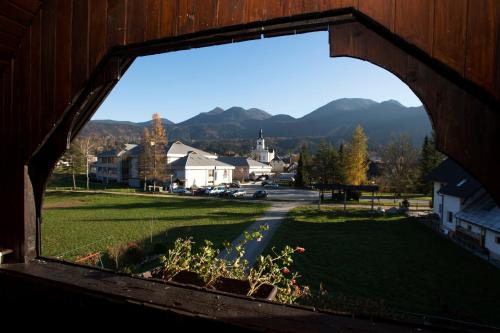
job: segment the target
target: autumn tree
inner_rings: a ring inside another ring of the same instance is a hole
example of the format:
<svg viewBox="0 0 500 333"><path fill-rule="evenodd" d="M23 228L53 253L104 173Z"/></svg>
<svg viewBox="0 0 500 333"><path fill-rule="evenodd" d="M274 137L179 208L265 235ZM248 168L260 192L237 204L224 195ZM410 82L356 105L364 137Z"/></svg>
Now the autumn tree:
<svg viewBox="0 0 500 333"><path fill-rule="evenodd" d="M418 150L413 147L410 138L406 135L402 134L399 136L393 137L386 146L382 149L381 156L384 162L383 175L384 182L388 188L394 192L395 196L399 196L403 193L413 191L418 180L418 164L419 154Z"/></svg>
<svg viewBox="0 0 500 333"><path fill-rule="evenodd" d="M156 189L156 181L165 181L167 174L167 167L166 146L168 142L166 133L161 119L158 113L154 113L149 130L145 127L143 138L143 147L140 159L141 161L141 174L144 178L145 182L145 189L147 178L152 179L154 188Z"/></svg>
<svg viewBox="0 0 500 333"><path fill-rule="evenodd" d="M360 185L366 182L368 166L367 145L368 139L362 127L359 124L354 131L351 140L345 149L344 163L345 179L345 183L352 185Z"/></svg>

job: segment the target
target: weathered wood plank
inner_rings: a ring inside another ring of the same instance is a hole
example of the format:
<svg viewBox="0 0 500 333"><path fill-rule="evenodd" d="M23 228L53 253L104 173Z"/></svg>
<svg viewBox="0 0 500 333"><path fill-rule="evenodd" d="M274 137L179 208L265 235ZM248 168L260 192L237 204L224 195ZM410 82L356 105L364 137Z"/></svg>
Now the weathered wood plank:
<svg viewBox="0 0 500 333"><path fill-rule="evenodd" d="M48 0L44 2L44 6L42 14L42 38L41 61L41 71L43 83L42 88L42 108L45 120L40 124L42 131L42 136L45 136L52 128L55 122L54 101L55 99L55 50L56 28L56 2L53 0Z"/></svg>
<svg viewBox="0 0 500 333"><path fill-rule="evenodd" d="M146 26L145 33L145 40L151 40L158 39L160 35L161 6L161 0L148 0L146 3L146 12L145 21L146 19L145 26Z"/></svg>
<svg viewBox="0 0 500 333"><path fill-rule="evenodd" d="M71 92L71 72L72 22L72 0L58 0L56 9L57 13L56 18L56 32L55 55L55 105L56 113L64 111L70 103L72 95Z"/></svg>
<svg viewBox="0 0 500 333"><path fill-rule="evenodd" d="M89 75L89 44L90 38L89 34L90 26L89 11L90 9L88 0L74 0L73 5L73 18L71 59L72 85L72 95L77 94L83 87Z"/></svg>
<svg viewBox="0 0 500 333"><path fill-rule="evenodd" d="M218 18L217 25L221 27L228 26L240 23L242 24L246 22L246 15L245 17L246 9L246 0L219 0Z"/></svg>
<svg viewBox="0 0 500 333"><path fill-rule="evenodd" d="M466 58L465 76L469 79L483 86L488 90L493 92L495 88L496 72L494 68L500 61L497 52L499 35L500 17L500 3L495 0L483 0L479 1L469 1L467 24L467 35Z"/></svg>
<svg viewBox="0 0 500 333"><path fill-rule="evenodd" d="M458 72L462 76L464 76L466 37L466 26L464 23L467 19L467 0L438 0L435 2L434 33L433 56L450 67Z"/></svg>
<svg viewBox="0 0 500 333"><path fill-rule="evenodd" d="M177 31L178 36L179 35L191 33L194 31L195 11L195 0L175 0L178 1Z"/></svg>
<svg viewBox="0 0 500 333"><path fill-rule="evenodd" d="M107 21L107 43L108 47L111 47L119 45L124 45L126 42L126 26L127 4L127 0L108 0Z"/></svg>
<svg viewBox="0 0 500 333"><path fill-rule="evenodd" d="M127 5L127 16L126 27L127 25L126 42L128 44L132 44L144 41L145 36L146 20L146 8L144 0L128 0Z"/></svg>
<svg viewBox="0 0 500 333"><path fill-rule="evenodd" d="M34 16L34 18L30 28L31 37L30 70L30 118L32 123L31 130L33 137L30 147L30 153L37 148L38 144L41 140L41 130L40 125L43 120L41 111L42 99L41 95L42 89L41 65L42 29L41 15L39 14Z"/></svg>
<svg viewBox="0 0 500 333"><path fill-rule="evenodd" d="M199 1L195 2L196 10L195 8L196 14L194 25L194 31L200 31L217 27L218 17L218 0L206 0L204 1Z"/></svg>
<svg viewBox="0 0 500 333"><path fill-rule="evenodd" d="M384 26L391 31L394 31L395 2L395 0L359 0L359 10L376 21Z"/></svg>
<svg viewBox="0 0 500 333"><path fill-rule="evenodd" d="M97 297L107 302L118 304L130 304L137 309L149 306L150 312L154 309L174 316L169 319L163 318L169 323L179 320L176 316L185 318L182 322L184 328L192 324L193 317L206 320L204 325L215 325L214 320L222 321L226 330L231 331L247 330L273 332L329 332L333 331L374 332L401 332L402 326L383 323L372 320L353 319L349 316L342 316L319 312L309 309L294 307L267 301L263 301L191 287L187 287L172 283L168 284L129 277L82 267L51 262L32 262L26 265L5 265L0 268L0 281L4 282L8 279L15 281L31 279L29 293L34 289L49 295L65 295L76 288L87 290L82 297ZM52 299L53 304L60 304L60 299ZM46 297L38 296L34 298L46 301ZM52 289L63 291L55 294ZM52 281L52 285L47 285L47 281ZM72 303L80 305L80 300ZM425 328L419 330L425 333Z"/></svg>
<svg viewBox="0 0 500 333"><path fill-rule="evenodd" d="M173 36L177 34L177 29L178 7L178 2L173 0L162 0L161 6L160 29L160 37L169 37Z"/></svg>
<svg viewBox="0 0 500 333"><path fill-rule="evenodd" d="M395 33L406 39L410 43L418 47L430 55L432 55L433 38L434 8L434 0L396 0L395 21Z"/></svg>
<svg viewBox="0 0 500 333"><path fill-rule="evenodd" d="M107 1L97 0L89 0L89 63L90 73L101 60L107 51Z"/></svg>

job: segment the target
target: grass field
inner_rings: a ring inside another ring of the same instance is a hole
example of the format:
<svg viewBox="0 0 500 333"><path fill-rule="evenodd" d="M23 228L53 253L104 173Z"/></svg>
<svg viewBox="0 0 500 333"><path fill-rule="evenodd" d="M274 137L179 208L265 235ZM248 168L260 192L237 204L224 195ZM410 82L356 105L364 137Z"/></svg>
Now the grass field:
<svg viewBox="0 0 500 333"><path fill-rule="evenodd" d="M52 190L73 190L73 180L71 174L59 173L53 173L51 176L47 185L47 189ZM124 192L133 193L138 191L123 184L109 183L111 184L104 184L96 182L89 182L89 190L105 190L113 192ZM81 174L75 175L76 190L86 190L86 176Z"/></svg>
<svg viewBox="0 0 500 333"><path fill-rule="evenodd" d="M98 251L106 251L109 246L129 242L137 242L148 254L153 254L154 250L171 245L179 237L192 236L199 244L207 238L219 246L225 240L233 240L265 210L268 205L235 201L229 201L175 197L151 197L132 195L96 194L68 192L48 192L45 197L42 219L42 255L50 257L57 257L68 260L73 260L78 256Z"/></svg>
<svg viewBox="0 0 500 333"><path fill-rule="evenodd" d="M280 248L285 245L306 247L305 253L297 256L292 268L300 272L302 277L299 282L316 290L321 282L328 292L328 298L348 299L354 303L366 300L381 303L387 309L412 312L492 324L500 327L500 271L416 222L401 216L387 217L370 217L366 212L350 210L344 216L342 211L324 207L320 213L315 206L298 207L291 212L287 221L280 227L267 251L273 246Z"/></svg>

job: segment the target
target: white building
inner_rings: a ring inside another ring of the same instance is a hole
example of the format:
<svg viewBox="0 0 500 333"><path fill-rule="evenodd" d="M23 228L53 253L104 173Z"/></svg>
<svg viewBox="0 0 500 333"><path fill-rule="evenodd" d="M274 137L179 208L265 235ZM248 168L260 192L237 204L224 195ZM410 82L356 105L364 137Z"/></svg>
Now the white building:
<svg viewBox="0 0 500 333"><path fill-rule="evenodd" d="M259 137L258 137L256 142L256 146L251 152L251 157L259 162L268 164L269 163L273 160L275 156L275 152L274 149L270 148L266 149L265 143L265 139L263 137L263 133L261 128L259 132Z"/></svg>
<svg viewBox="0 0 500 333"><path fill-rule="evenodd" d="M170 166L174 173L173 176L173 181L179 183L187 188L194 187L198 187L214 185L218 185L222 183L232 183L232 174L235 167L231 165L221 162L216 159L206 157L202 154L195 151L191 151L186 156L176 159Z"/></svg>
<svg viewBox="0 0 500 333"><path fill-rule="evenodd" d="M457 164L453 160L448 159L443 162L427 176L428 180L433 181L433 212L439 215L443 233L472 249L485 254L493 260L500 261L500 209L488 193L483 189L479 183Z"/></svg>
<svg viewBox="0 0 500 333"><path fill-rule="evenodd" d="M259 162L247 157L238 157L218 156L217 160L224 163L234 166L235 168L233 172L233 179L236 180L242 181L251 179L255 179L263 175L269 175L271 172L271 167L270 165Z"/></svg>
<svg viewBox="0 0 500 333"><path fill-rule="evenodd" d="M170 147L167 151L167 164L171 164L178 159L187 156L191 152L195 152L204 157L211 159L216 159L217 155L209 153L193 147L186 145L179 141L175 141Z"/></svg>

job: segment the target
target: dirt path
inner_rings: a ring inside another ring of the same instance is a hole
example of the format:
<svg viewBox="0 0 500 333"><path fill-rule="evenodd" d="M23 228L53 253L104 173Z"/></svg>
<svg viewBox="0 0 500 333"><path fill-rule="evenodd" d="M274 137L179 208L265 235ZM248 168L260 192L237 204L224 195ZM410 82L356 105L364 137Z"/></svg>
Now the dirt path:
<svg viewBox="0 0 500 333"><path fill-rule="evenodd" d="M263 236L260 241L254 240L251 241L246 244L244 259L248 260L250 266L253 266L257 259L262 253L270 242L276 231L284 220L290 210L305 203L297 202L274 202L270 208L265 212L263 216L257 219L251 226L246 229L246 231L251 232L259 230L261 226L266 224L269 225L269 230L262 232ZM226 251L223 251L219 256L221 258L234 259L237 254L233 253L228 255ZM243 239L244 235L242 234L232 242L233 245L237 244Z"/></svg>

